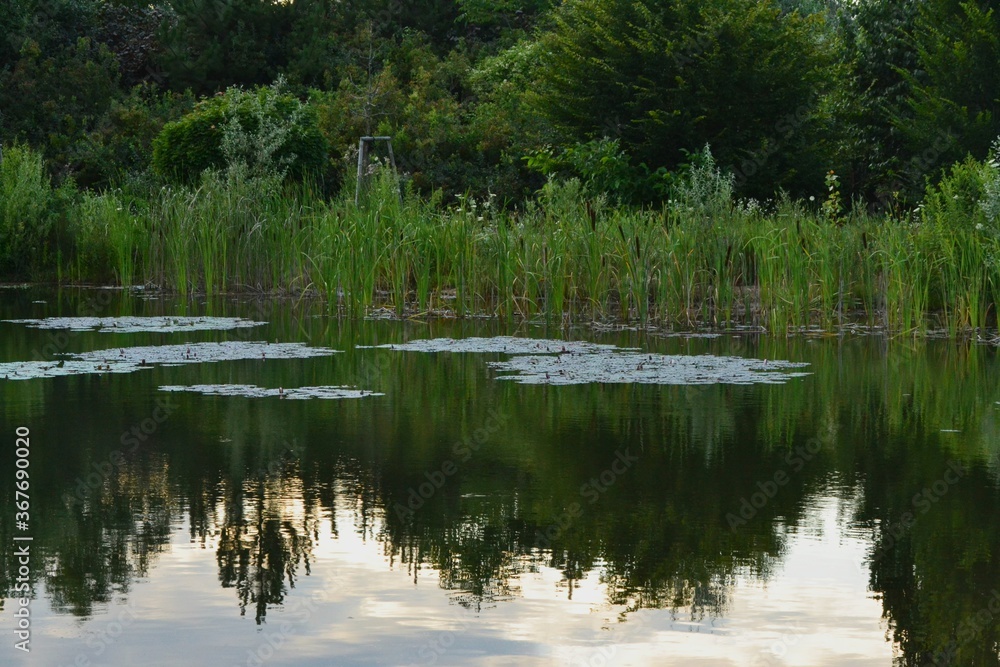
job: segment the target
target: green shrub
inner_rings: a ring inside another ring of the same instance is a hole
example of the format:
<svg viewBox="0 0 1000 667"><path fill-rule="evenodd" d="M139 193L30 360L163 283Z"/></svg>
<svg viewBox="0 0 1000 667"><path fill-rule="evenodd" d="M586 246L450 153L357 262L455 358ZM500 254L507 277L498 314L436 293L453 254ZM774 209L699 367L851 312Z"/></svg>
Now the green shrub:
<svg viewBox="0 0 1000 667"><path fill-rule="evenodd" d="M149 168L153 152L153 142L168 122L177 120L193 109L195 100L191 94L164 93L153 84L136 86L125 98L113 102L108 112L103 115L85 139L75 144L72 154L73 177L81 187L104 188L128 178L130 174L139 173Z"/></svg>
<svg viewBox="0 0 1000 667"><path fill-rule="evenodd" d="M42 260L52 223L50 212L53 194L49 176L45 173L42 155L25 146L15 145L4 150L0 164L0 278L27 278L31 267Z"/></svg>
<svg viewBox="0 0 1000 667"><path fill-rule="evenodd" d="M316 113L293 96L282 92L283 82L279 81L275 85L248 91L235 87L229 88L224 94L202 101L194 110L179 120L166 125L153 143L153 168L162 176L176 182L195 183L205 170L229 168L243 163L253 175L269 175L299 179L322 170L326 161L326 142L318 128Z"/></svg>
<svg viewBox="0 0 1000 667"><path fill-rule="evenodd" d="M981 162L969 156L964 161L954 164L938 184L929 184L926 189L925 196L920 208L924 221L951 230L983 229L988 222L986 211L981 204L985 200L987 183L996 177L996 169L988 162Z"/></svg>
<svg viewBox="0 0 1000 667"><path fill-rule="evenodd" d="M981 209L986 217L988 223L996 230L1000 225L1000 138L996 138L993 144L986 165L989 171L983 185L983 195L979 203Z"/></svg>

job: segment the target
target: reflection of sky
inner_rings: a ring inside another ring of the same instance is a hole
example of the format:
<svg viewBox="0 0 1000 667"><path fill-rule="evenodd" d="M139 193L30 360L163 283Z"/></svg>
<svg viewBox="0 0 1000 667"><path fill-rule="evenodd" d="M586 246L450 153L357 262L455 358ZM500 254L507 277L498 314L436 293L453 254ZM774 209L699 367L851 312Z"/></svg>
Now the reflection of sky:
<svg viewBox="0 0 1000 667"><path fill-rule="evenodd" d="M438 585L436 573L427 567L415 573L387 562L381 542L362 538L350 507L336 513L337 539L330 532L330 520L323 521L311 576L299 576L283 607L270 608L264 626L255 626L252 611L240 618L235 590L220 587L214 546L191 543L186 525L176 525L171 545L159 558L148 579L136 582L131 592L85 621L52 612L42 596L34 602L32 654L18 663L49 666L211 665L215 666L466 665L489 667L504 665L890 665L892 646L886 642L880 604L867 593L868 570L857 567L869 543L843 531L844 503L835 494L812 498L805 520L795 531L787 531L787 549L767 583L748 576L737 577L725 619L692 620L686 609L641 611L618 623L619 608L611 607L597 571L576 582L571 601L560 571L544 567L520 577L518 597L472 612L458 605ZM9 632L0 653L7 665L15 654ZM10 604L0 617L10 628Z"/></svg>

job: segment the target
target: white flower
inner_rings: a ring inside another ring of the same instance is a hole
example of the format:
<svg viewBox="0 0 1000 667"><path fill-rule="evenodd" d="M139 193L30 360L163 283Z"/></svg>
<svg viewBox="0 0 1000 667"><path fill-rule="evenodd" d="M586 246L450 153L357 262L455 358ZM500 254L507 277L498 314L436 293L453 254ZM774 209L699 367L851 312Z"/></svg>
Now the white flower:
<svg viewBox="0 0 1000 667"><path fill-rule="evenodd" d="M808 200L812 202L815 201L815 197L814 196L810 196Z"/></svg>
<svg viewBox="0 0 1000 667"><path fill-rule="evenodd" d="M974 226L977 231L981 231L984 227L982 223L978 223Z"/></svg>

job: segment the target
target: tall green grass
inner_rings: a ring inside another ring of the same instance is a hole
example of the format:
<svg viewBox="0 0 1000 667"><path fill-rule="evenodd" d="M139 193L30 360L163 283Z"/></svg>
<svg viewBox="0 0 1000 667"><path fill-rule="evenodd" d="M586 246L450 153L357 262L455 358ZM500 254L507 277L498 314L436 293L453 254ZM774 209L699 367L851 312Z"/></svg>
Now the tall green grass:
<svg viewBox="0 0 1000 667"><path fill-rule="evenodd" d="M331 312L362 318L381 306L403 316L431 312L545 320L556 325L584 319L664 327L755 325L777 334L859 320L897 333L918 334L943 329L956 336L996 326L1000 281L1000 233L993 219L973 205L958 209L947 189L928 197L928 209L902 221L854 211L834 220L803 203L782 199L766 208L752 202L734 202L730 182L718 172L700 168L662 208L641 210L613 206L575 181L547 183L537 198L516 211L497 210L492 201L461 197L445 203L400 195L394 174L381 173L357 205L351 195L327 200L307 186L295 186L236 167L217 173L207 172L195 187L127 183L117 190L79 195L69 216L73 250L61 265L71 280L153 284L184 294L240 291L314 293L325 300ZM14 149L0 166L0 251L6 254L5 276L28 268L12 264L11 253L24 253L38 260L51 251L53 190L44 177L39 159L26 149ZM977 213L979 222L960 218Z"/></svg>
<svg viewBox="0 0 1000 667"><path fill-rule="evenodd" d="M53 204L56 196L44 167L41 155L23 146L15 145L2 151L2 160L0 164L0 275L21 278L28 276L34 268L45 264L50 245L46 243L53 227Z"/></svg>
<svg viewBox="0 0 1000 667"><path fill-rule="evenodd" d="M972 232L947 233L930 225L874 218L858 212L839 225L795 202L781 201L770 211L734 205L706 212L675 207L643 211L612 207L602 198L589 196L577 183L550 183L537 200L519 212L498 212L486 202L461 197L450 206L435 206L409 195L400 201L394 179L385 176L376 182L358 205L346 197L327 201L231 175L207 175L198 188L164 188L140 211L107 193L101 206L89 203L88 218L104 217L117 280L151 282L185 293L236 290L315 292L336 312L359 318L382 306L402 315L432 311L511 318L541 318L553 324L585 319L622 321L664 327L758 325L775 334L860 320L899 333L922 333L942 327L957 335L995 324L999 276L988 260L998 254L995 240Z"/></svg>

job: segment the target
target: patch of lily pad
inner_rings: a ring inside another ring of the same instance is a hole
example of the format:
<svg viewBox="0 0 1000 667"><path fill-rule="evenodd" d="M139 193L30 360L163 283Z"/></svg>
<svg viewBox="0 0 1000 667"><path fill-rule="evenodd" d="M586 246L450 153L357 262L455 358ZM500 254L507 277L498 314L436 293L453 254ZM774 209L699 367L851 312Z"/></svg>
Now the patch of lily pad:
<svg viewBox="0 0 1000 667"><path fill-rule="evenodd" d="M571 385L593 383L618 383L684 385L731 384L781 384L793 378L806 376L811 373L794 370L809 365L804 363L783 361L771 361L728 356L702 355L668 355L616 352L579 355L517 355L506 361L489 362L488 365L499 372L498 379L527 384Z"/></svg>
<svg viewBox="0 0 1000 667"><path fill-rule="evenodd" d="M377 345L373 347L394 350L436 353L440 352L463 353L536 354L589 354L599 352L610 352L625 349L612 345L595 343L584 341L575 341L499 336L490 338L474 337L461 339L443 338L413 340L405 343Z"/></svg>
<svg viewBox="0 0 1000 667"><path fill-rule="evenodd" d="M734 384L778 384L811 374L797 369L807 367L808 363L710 355L670 355L643 353L634 348L626 348L583 341L568 341L507 337L457 339L445 338L416 340L402 344L380 345L383 349L425 352L496 353L510 355L507 360L487 362L489 366L498 372L498 379L528 384L569 385L593 383L622 383L680 385Z"/></svg>
<svg viewBox="0 0 1000 667"><path fill-rule="evenodd" d="M120 317L52 317L41 319L3 320L8 323L23 324L31 328L44 329L67 329L73 331L97 331L107 333L128 333L151 332L169 333L197 331L221 331L260 326L267 323L240 318L224 317L155 316L151 317L129 316Z"/></svg>
<svg viewBox="0 0 1000 667"><path fill-rule="evenodd" d="M300 359L333 355L337 350L320 347L311 347L303 343L275 343L234 341L151 346L124 347L64 355L61 359L49 361L29 361L0 363L0 378L8 380L24 380L71 375L102 373L129 373L156 366L176 366L191 364L258 359L262 361L281 359Z"/></svg>
<svg viewBox="0 0 1000 667"><path fill-rule="evenodd" d="M324 399L350 399L385 395L381 393L345 386L323 386L288 388L266 388L255 385L237 384L218 384L214 385L191 385L187 386L173 385L159 387L160 391L179 392L192 392L210 396L229 396L255 398L265 398L274 397L293 400Z"/></svg>

